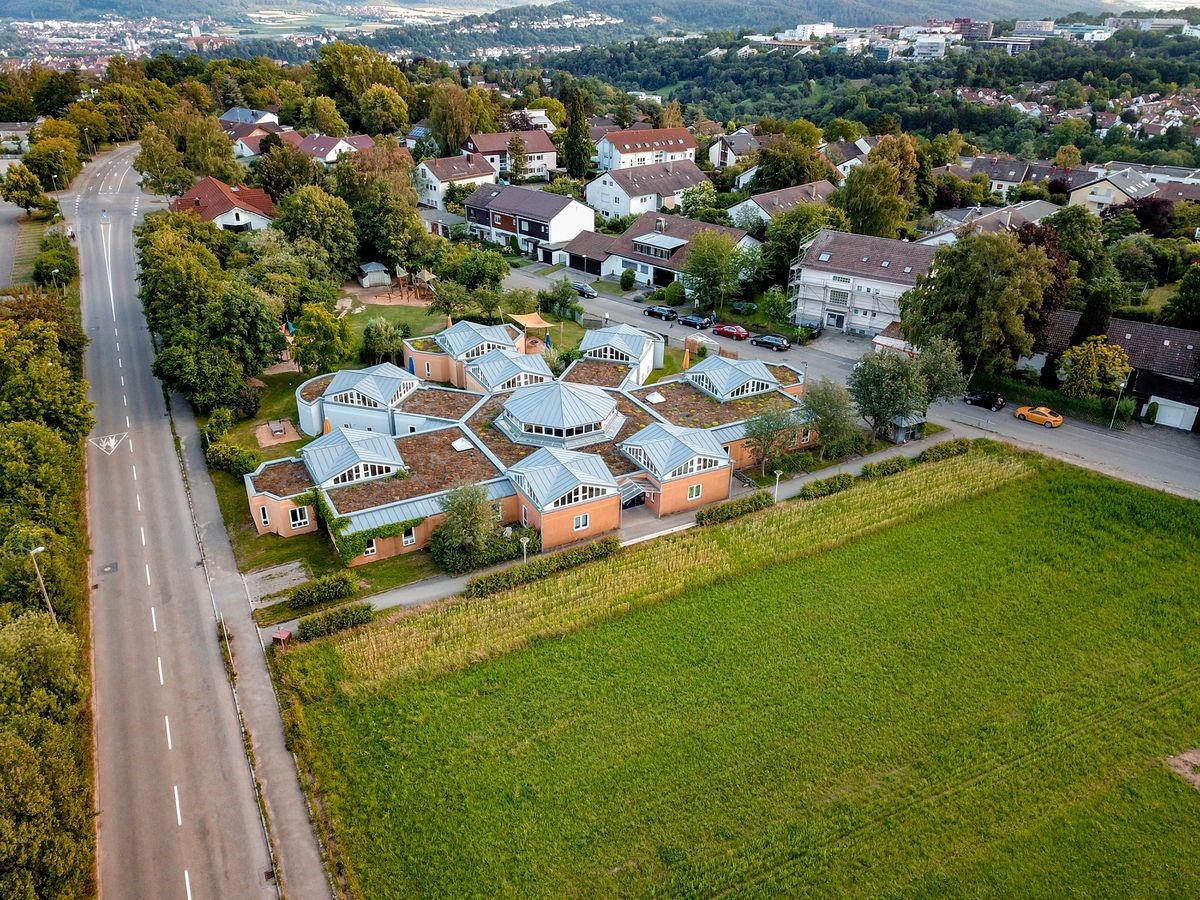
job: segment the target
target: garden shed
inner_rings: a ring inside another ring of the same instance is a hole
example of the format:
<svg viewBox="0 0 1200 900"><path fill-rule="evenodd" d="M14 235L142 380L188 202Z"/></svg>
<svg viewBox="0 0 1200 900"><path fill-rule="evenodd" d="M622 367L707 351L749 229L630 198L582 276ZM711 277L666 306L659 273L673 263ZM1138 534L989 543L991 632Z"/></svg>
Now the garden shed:
<svg viewBox="0 0 1200 900"><path fill-rule="evenodd" d="M390 276L388 270L381 262L369 262L359 265L358 281L363 288L380 287L387 287L390 283Z"/></svg>

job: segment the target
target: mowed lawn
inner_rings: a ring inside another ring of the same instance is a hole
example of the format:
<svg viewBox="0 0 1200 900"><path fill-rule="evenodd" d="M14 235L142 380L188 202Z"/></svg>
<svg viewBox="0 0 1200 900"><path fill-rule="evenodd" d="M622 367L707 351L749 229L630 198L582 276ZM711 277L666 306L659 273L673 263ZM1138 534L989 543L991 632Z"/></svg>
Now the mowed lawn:
<svg viewBox="0 0 1200 900"><path fill-rule="evenodd" d="M362 897L446 896L779 895L1200 896L1200 793L1165 768L1164 757L1200 744L1200 506L1047 461L1034 475L789 563L753 571L446 674L412 674L367 684L339 683L346 673L337 642L309 645L282 658L284 674L313 693L291 707L293 744L312 773L335 840L334 854L353 893Z"/></svg>

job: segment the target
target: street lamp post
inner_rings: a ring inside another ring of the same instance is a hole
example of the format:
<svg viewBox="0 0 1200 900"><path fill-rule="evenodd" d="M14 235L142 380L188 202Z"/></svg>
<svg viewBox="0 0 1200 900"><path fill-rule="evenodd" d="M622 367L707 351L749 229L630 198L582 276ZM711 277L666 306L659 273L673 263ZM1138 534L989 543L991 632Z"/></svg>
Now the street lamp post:
<svg viewBox="0 0 1200 900"><path fill-rule="evenodd" d="M49 597L40 568L36 558L38 554L45 552L46 548L43 546L38 546L30 550L30 555L34 565L38 581L45 603L54 623L57 624L57 618Z"/></svg>
<svg viewBox="0 0 1200 900"><path fill-rule="evenodd" d="M60 271L58 268L52 269L52 278L54 286L56 293L58 289L57 281L57 277Z"/></svg>
<svg viewBox="0 0 1200 900"><path fill-rule="evenodd" d="M519 539L522 547L523 563L527 563L527 546L530 540L529 536L523 536Z"/></svg>
<svg viewBox="0 0 1200 900"><path fill-rule="evenodd" d="M775 477L774 502L778 503L778 496L780 479L783 472L778 469L774 471Z"/></svg>
<svg viewBox="0 0 1200 900"><path fill-rule="evenodd" d="M1126 380L1122 380L1119 384L1119 390L1118 394L1108 429L1111 430L1114 424L1116 415L1120 404L1123 391L1127 384Z"/></svg>

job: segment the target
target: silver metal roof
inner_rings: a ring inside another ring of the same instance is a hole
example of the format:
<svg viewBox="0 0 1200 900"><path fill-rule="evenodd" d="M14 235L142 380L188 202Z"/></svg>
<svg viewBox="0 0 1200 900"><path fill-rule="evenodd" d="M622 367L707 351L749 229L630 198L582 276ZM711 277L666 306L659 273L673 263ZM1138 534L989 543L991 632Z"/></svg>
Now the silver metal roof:
<svg viewBox="0 0 1200 900"><path fill-rule="evenodd" d="M488 326L465 320L461 320L433 336L434 340L451 356L458 358L480 344L487 342L509 347L515 347L518 333L514 326L496 325Z"/></svg>
<svg viewBox="0 0 1200 900"><path fill-rule="evenodd" d="M667 250L673 250L678 248L687 244L687 240L680 237L668 235L656 232L640 235L634 238L635 241L654 247Z"/></svg>
<svg viewBox="0 0 1200 900"><path fill-rule="evenodd" d="M647 456L649 464L648 471L660 478L699 455L725 459L729 458L721 443L709 430L685 427L662 423L653 423L636 433L620 445L620 449L638 448ZM643 460L627 453L638 465L646 465Z"/></svg>
<svg viewBox="0 0 1200 900"><path fill-rule="evenodd" d="M614 494L617 490L617 483L600 456L593 454L544 446L508 469L508 474L540 508L544 508L576 487L582 485L591 485L611 489Z"/></svg>
<svg viewBox="0 0 1200 900"><path fill-rule="evenodd" d="M354 390L385 407L393 405L393 400L399 395L405 395L419 384L419 379L391 363L384 363L360 370L339 370L322 396L329 397L345 391Z"/></svg>
<svg viewBox="0 0 1200 900"><path fill-rule="evenodd" d="M344 532L348 534L390 525L409 520L443 513L442 500L449 490L367 509L347 515L349 522ZM482 483L488 492L489 500L495 501L516 494L508 478L500 477Z"/></svg>
<svg viewBox="0 0 1200 900"><path fill-rule="evenodd" d="M763 362L756 360L734 360L714 355L709 355L683 373L685 379L702 390L706 390L697 383L696 375L704 375L712 384L718 399L727 399L733 391L752 380L765 382L773 389L779 386L778 381Z"/></svg>
<svg viewBox="0 0 1200 900"><path fill-rule="evenodd" d="M356 429L345 428L335 430L317 439L300 450L300 454L316 483L322 484L360 462L403 467L403 461L392 437L383 434Z"/></svg>
<svg viewBox="0 0 1200 900"><path fill-rule="evenodd" d="M492 390L517 375L527 373L543 376L545 380L553 380L553 374L541 354L526 354L507 349L493 349L467 366L468 372L488 390Z"/></svg>
<svg viewBox="0 0 1200 900"><path fill-rule="evenodd" d="M512 396L504 405L504 410L524 424L533 424L554 428L572 428L602 421L611 415L616 408L616 400L600 388L590 385L566 382L552 381L519 389Z"/></svg>
<svg viewBox="0 0 1200 900"><path fill-rule="evenodd" d="M626 353L636 360L640 358L649 339L641 330L627 324L623 323L586 331L579 346L580 351L586 355L588 350L606 346L613 347Z"/></svg>

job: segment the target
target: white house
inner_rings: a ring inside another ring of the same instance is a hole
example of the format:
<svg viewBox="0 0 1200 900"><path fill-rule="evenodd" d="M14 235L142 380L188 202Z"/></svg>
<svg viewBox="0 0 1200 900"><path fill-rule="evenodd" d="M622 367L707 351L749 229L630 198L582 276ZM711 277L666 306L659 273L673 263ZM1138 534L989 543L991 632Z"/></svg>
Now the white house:
<svg viewBox="0 0 1200 900"><path fill-rule="evenodd" d="M760 246L759 242L742 230L675 216L648 212L643 215L612 243L601 269L603 276L618 279L625 269L633 270L636 282L644 285L662 287L683 278L691 243L698 234L705 231L728 235L739 249L745 250Z"/></svg>
<svg viewBox="0 0 1200 900"><path fill-rule="evenodd" d="M605 134L597 143L597 165L603 171L641 166L667 162L695 161L697 142L686 128L631 129Z"/></svg>
<svg viewBox="0 0 1200 900"><path fill-rule="evenodd" d="M297 145L297 149L314 160L326 166L333 165L342 154L357 152L374 146L374 140L366 135L354 135L343 137L336 137L318 134L305 136Z"/></svg>
<svg viewBox="0 0 1200 900"><path fill-rule="evenodd" d="M821 180L774 191L755 195L729 208L728 213L732 221L737 222L742 221L742 216L753 215L763 222L768 222L775 217L804 205L825 203L837 187L827 180Z"/></svg>
<svg viewBox="0 0 1200 900"><path fill-rule="evenodd" d="M252 109L241 107L234 107L227 110L219 116L218 121L224 124L251 124L255 125L268 124L279 125L279 120L277 115L268 111Z"/></svg>
<svg viewBox="0 0 1200 900"><path fill-rule="evenodd" d="M228 185L210 176L202 179L169 205L172 212L187 212L226 231L240 232L266 229L273 219L273 201L262 189Z"/></svg>
<svg viewBox="0 0 1200 900"><path fill-rule="evenodd" d="M1111 206L1119 206L1131 201L1156 194L1158 186L1143 174L1132 169L1126 169L1099 177L1092 181L1082 184L1070 191L1069 206L1081 205L1096 214Z"/></svg>
<svg viewBox="0 0 1200 900"><path fill-rule="evenodd" d="M900 319L899 296L915 285L918 276L927 274L933 262L936 247L884 238L821 230L807 247L803 247L791 268L789 279L789 318L798 326L823 327L873 336Z"/></svg>
<svg viewBox="0 0 1200 900"><path fill-rule="evenodd" d="M474 153L482 155L497 174L509 171L510 167L508 148L511 139L516 135L520 140L526 153L526 168L525 177L545 178L550 170L557 168L557 150L545 131L537 129L529 131L471 134L460 148L464 154Z"/></svg>
<svg viewBox="0 0 1200 900"><path fill-rule="evenodd" d="M536 252L550 262L550 249L545 245L563 245L583 231L594 231L595 213L591 208L568 197L522 187L505 185L481 185L464 203L470 233L483 240L495 243L510 243L514 238L522 252ZM539 252L542 247L546 247L545 254Z"/></svg>
<svg viewBox="0 0 1200 900"><path fill-rule="evenodd" d="M481 154L471 153L459 156L422 160L414 169L413 180L418 196L418 202L421 206L444 211L446 190L452 185L468 185L474 187L484 184L496 184L497 172Z"/></svg>
<svg viewBox="0 0 1200 900"><path fill-rule="evenodd" d="M870 152L879 142L880 138L875 136L854 139L854 141L840 140L826 145L821 152L825 157L843 176L847 175L852 168L865 163Z"/></svg>
<svg viewBox="0 0 1200 900"><path fill-rule="evenodd" d="M675 208L685 190L708 180L693 161L681 160L629 168L613 169L603 173L585 186L586 202L605 218L617 217Z"/></svg>

